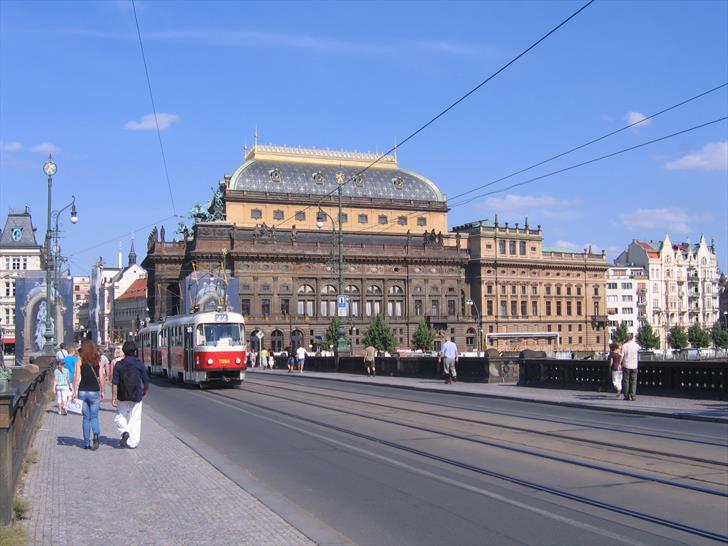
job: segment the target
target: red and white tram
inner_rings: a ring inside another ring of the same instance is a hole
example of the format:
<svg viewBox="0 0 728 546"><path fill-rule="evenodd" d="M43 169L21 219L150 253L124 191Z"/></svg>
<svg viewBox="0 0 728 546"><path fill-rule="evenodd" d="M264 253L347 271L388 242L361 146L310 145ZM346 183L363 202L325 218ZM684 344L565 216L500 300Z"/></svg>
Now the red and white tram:
<svg viewBox="0 0 728 546"><path fill-rule="evenodd" d="M200 312L195 314L171 316L167 318L160 324L149 325L140 331L142 354L146 358L145 338L149 337L149 360L142 359L146 363L151 363L151 372L181 382L200 385L218 383L235 385L241 383L245 377L246 359L245 328L243 315L232 312ZM157 338L157 352L153 348L155 334Z"/></svg>
<svg viewBox="0 0 728 546"><path fill-rule="evenodd" d="M146 364L150 375L162 375L161 361L162 355L162 348L160 344L160 337L161 323L152 323L139 330L138 335L138 356L141 361Z"/></svg>

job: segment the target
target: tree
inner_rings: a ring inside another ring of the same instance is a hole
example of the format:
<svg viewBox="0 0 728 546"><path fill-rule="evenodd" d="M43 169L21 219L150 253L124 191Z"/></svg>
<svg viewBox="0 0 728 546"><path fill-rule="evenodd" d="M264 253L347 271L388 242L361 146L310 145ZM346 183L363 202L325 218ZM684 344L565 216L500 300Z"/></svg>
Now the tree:
<svg viewBox="0 0 728 546"><path fill-rule="evenodd" d="M718 321L713 326L711 330L711 335L713 343L715 347L724 347L728 346L728 329L722 327Z"/></svg>
<svg viewBox="0 0 728 546"><path fill-rule="evenodd" d="M711 343L711 333L706 329L705 329L697 323L694 323L688 330L688 339L692 347L697 348L702 348L709 347Z"/></svg>
<svg viewBox="0 0 728 546"><path fill-rule="evenodd" d="M636 340L640 347L646 350L653 349L659 349L660 345L660 336L656 335L652 327L649 322L645 321L638 331Z"/></svg>
<svg viewBox="0 0 728 546"><path fill-rule="evenodd" d="M613 334L613 338L614 342L622 344L626 341L628 333L628 328L626 322L622 321L615 330Z"/></svg>
<svg viewBox="0 0 728 546"><path fill-rule="evenodd" d="M364 346L372 346L379 351L383 351L392 352L395 346L395 335L392 329L384 320L380 315L376 315L370 323L362 339Z"/></svg>
<svg viewBox="0 0 728 546"><path fill-rule="evenodd" d="M668 333L667 340L670 345L673 349L683 349L687 347L689 342L687 334L684 328L676 325L672 327Z"/></svg>
<svg viewBox="0 0 728 546"><path fill-rule="evenodd" d="M332 345L337 349L337 343L339 326L341 322L341 318L338 316L334 316L331 321L325 333L323 343L324 347L328 350ZM348 338L345 334L343 339L347 340L348 345Z"/></svg>
<svg viewBox="0 0 728 546"><path fill-rule="evenodd" d="M431 351L433 348L436 331L423 320L419 324L412 337L412 344L415 349L426 351Z"/></svg>

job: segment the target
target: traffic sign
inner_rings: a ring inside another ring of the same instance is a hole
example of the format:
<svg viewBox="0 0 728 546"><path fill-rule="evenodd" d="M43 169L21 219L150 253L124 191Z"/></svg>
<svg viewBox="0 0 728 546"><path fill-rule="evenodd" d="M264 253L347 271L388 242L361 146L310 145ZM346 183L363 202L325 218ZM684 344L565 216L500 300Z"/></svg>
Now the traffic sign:
<svg viewBox="0 0 728 546"><path fill-rule="evenodd" d="M255 335L260 339L262 339L264 337L264 333L262 331L258 331Z"/></svg>
<svg viewBox="0 0 728 546"><path fill-rule="evenodd" d="M339 294L341 295L337 295L337 315L340 317L347 317L349 313L348 314L349 303L349 299L347 295L343 295Z"/></svg>

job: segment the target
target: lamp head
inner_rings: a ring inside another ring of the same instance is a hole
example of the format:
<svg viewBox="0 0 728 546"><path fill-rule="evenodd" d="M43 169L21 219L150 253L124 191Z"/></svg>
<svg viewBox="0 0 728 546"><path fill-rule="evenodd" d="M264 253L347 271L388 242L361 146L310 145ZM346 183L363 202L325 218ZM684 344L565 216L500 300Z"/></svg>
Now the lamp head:
<svg viewBox="0 0 728 546"><path fill-rule="evenodd" d="M71 217L70 219L73 224L77 223L78 219L77 208L76 210L75 203L75 196L73 196L72 204L71 209Z"/></svg>
<svg viewBox="0 0 728 546"><path fill-rule="evenodd" d="M324 224L324 222L320 220L317 220L316 225L319 229L323 228Z"/></svg>
<svg viewBox="0 0 728 546"><path fill-rule="evenodd" d="M44 172L48 177L52 177L57 171L57 166L54 162L50 153L49 157L43 167Z"/></svg>
<svg viewBox="0 0 728 546"><path fill-rule="evenodd" d="M473 305L473 303L474 303L472 299L469 299L465 301L466 305Z"/></svg>

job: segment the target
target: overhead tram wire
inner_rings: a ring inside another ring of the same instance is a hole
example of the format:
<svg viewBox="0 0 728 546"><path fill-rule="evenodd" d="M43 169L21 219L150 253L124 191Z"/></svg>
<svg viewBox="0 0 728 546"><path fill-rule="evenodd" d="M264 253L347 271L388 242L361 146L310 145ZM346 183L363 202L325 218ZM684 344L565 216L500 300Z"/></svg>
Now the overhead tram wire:
<svg viewBox="0 0 728 546"><path fill-rule="evenodd" d="M667 135L626 148L588 160L554 171L514 184L488 192L474 196L451 206L452 209L465 205L480 198L499 193L546 178L584 166L604 160L631 151L687 133L727 120L728 120L728 115L711 121L707 122ZM360 230L348 232L349 235L362 233L374 228L379 228L382 232L388 230L396 224L389 224L386 228L382 228L378 225L369 226ZM408 218L421 213L421 211L415 211L408 216Z"/></svg>
<svg viewBox="0 0 728 546"><path fill-rule="evenodd" d="M68 257L79 255L109 243L117 241L125 237L130 233L127 229L123 234L100 242L88 247L68 254ZM134 232L146 230L147 229L153 227L166 221L178 217L176 214L155 221L151 223L133 230Z"/></svg>
<svg viewBox="0 0 728 546"><path fill-rule="evenodd" d="M136 28L148 87L149 94L153 112L158 140L161 153L164 171L169 192L173 215L176 217L177 215L167 163L166 157L158 121L158 117L152 89L144 48L136 9L135 0L131 0Z"/></svg>
<svg viewBox="0 0 728 546"><path fill-rule="evenodd" d="M380 155L368 165L349 177L346 181L341 184L342 187L350 183L360 175L363 174L387 156L409 141L430 126L465 100L540 44L592 4L596 0L590 0L513 58L493 73L448 106L401 141L385 152ZM322 195L315 206L320 207L323 199L336 193L339 189L335 189ZM295 218L295 213L278 223L277 226L283 225ZM313 205L308 205L302 210L305 211L313 207Z"/></svg>
<svg viewBox="0 0 728 546"><path fill-rule="evenodd" d="M587 142L534 164L530 166L487 183L476 187L451 197L451 201L459 198L489 186L491 186L550 162L603 140L654 118L691 102L725 87L728 86L728 82L726 82L662 110L637 121L593 139Z"/></svg>

